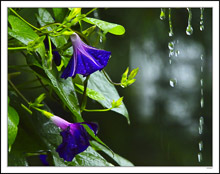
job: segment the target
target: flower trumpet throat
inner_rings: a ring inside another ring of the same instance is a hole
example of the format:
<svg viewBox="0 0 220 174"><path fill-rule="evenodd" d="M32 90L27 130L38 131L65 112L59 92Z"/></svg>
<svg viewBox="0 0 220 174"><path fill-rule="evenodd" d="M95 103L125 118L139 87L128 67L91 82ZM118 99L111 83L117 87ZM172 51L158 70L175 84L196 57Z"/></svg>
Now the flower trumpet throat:
<svg viewBox="0 0 220 174"><path fill-rule="evenodd" d="M75 33L74 34L70 36L70 37L72 44L74 53L67 66L64 70L61 76L61 78L75 77L77 75L75 74L80 74L84 76L87 76L98 70L102 70L107 64L111 54L111 52L103 50L102 50L89 46L82 41L79 36Z"/></svg>

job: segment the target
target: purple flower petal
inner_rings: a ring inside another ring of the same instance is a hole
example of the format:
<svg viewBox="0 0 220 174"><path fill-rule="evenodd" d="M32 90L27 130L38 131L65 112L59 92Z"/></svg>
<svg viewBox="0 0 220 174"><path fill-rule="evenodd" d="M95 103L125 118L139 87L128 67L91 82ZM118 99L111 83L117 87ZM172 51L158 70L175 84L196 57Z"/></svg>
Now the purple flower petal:
<svg viewBox="0 0 220 174"><path fill-rule="evenodd" d="M52 116L51 118L52 122L63 130L67 129L67 127L72 123L70 123L63 119L57 116Z"/></svg>
<svg viewBox="0 0 220 174"><path fill-rule="evenodd" d="M73 123L68 126L66 130L65 130L60 133L63 139L63 141L57 149L56 151L58 152L60 157L67 161L72 161L75 156L76 155L82 152L87 149L87 148L90 144L88 135L85 129L82 125Z"/></svg>
<svg viewBox="0 0 220 174"><path fill-rule="evenodd" d="M73 56L69 62L66 68L63 72L61 76L61 78L73 77L73 78L77 75L75 74L80 74L84 76L87 76L98 70L102 70L107 64L111 54L111 52L103 50L100 50L93 47L87 45L81 40L79 36L75 33L70 37L72 42L73 48L74 51Z"/></svg>

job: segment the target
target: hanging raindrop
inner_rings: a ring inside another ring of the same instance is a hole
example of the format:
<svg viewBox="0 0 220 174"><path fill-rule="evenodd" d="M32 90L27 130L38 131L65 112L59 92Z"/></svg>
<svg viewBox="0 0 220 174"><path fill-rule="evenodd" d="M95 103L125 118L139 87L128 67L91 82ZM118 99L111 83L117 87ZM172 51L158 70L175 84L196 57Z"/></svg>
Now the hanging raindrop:
<svg viewBox="0 0 220 174"><path fill-rule="evenodd" d="M203 79L200 79L201 88L203 85Z"/></svg>
<svg viewBox="0 0 220 174"><path fill-rule="evenodd" d="M187 35L191 35L193 33L193 29L191 25L192 15L191 8L187 8L189 16L188 17L188 25L186 29L186 33Z"/></svg>
<svg viewBox="0 0 220 174"><path fill-rule="evenodd" d="M170 85L171 87L175 87L177 84L177 79L175 77L174 79L170 79Z"/></svg>
<svg viewBox="0 0 220 174"><path fill-rule="evenodd" d="M172 59L169 59L169 64L172 64Z"/></svg>
<svg viewBox="0 0 220 174"><path fill-rule="evenodd" d="M203 14L204 8L200 8L201 15L200 16L200 31L203 31L204 29L203 18Z"/></svg>
<svg viewBox="0 0 220 174"><path fill-rule="evenodd" d="M199 151L202 151L203 149L203 141L200 141L199 144Z"/></svg>
<svg viewBox="0 0 220 174"><path fill-rule="evenodd" d="M204 117L203 119L202 115L199 120L199 133L200 135L204 132L203 131Z"/></svg>
<svg viewBox="0 0 220 174"><path fill-rule="evenodd" d="M175 53L176 58L179 54L179 50L176 50Z"/></svg>
<svg viewBox="0 0 220 174"><path fill-rule="evenodd" d="M169 42L168 45L169 50L174 50L174 48L175 42L171 41L173 42Z"/></svg>
<svg viewBox="0 0 220 174"><path fill-rule="evenodd" d="M161 8L160 19L163 20L165 19L165 8Z"/></svg>
<svg viewBox="0 0 220 174"><path fill-rule="evenodd" d="M204 98L202 97L200 101L201 108L205 107L204 106Z"/></svg>
<svg viewBox="0 0 220 174"><path fill-rule="evenodd" d="M169 35L170 37L174 35L172 26L171 15L171 9L169 7L169 30L170 28Z"/></svg>
<svg viewBox="0 0 220 174"><path fill-rule="evenodd" d="M200 151L198 154L198 162L201 162L202 160L202 153Z"/></svg>
<svg viewBox="0 0 220 174"><path fill-rule="evenodd" d="M101 35L100 37L100 43L104 42L103 41L103 39Z"/></svg>
<svg viewBox="0 0 220 174"><path fill-rule="evenodd" d="M201 89L201 96L203 96L203 89Z"/></svg>
<svg viewBox="0 0 220 174"><path fill-rule="evenodd" d="M204 119L202 115L199 120L199 124L202 125L204 124Z"/></svg>

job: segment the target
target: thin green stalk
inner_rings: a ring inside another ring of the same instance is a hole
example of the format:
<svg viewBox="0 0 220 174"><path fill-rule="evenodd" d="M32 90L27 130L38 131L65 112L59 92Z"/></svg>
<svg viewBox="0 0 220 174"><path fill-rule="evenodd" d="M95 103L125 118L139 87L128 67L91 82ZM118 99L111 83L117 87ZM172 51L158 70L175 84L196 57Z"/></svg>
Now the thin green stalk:
<svg viewBox="0 0 220 174"><path fill-rule="evenodd" d="M12 86L12 87L23 100L29 105L29 102L21 93L12 82L12 81L8 79L9 84Z"/></svg>
<svg viewBox="0 0 220 174"><path fill-rule="evenodd" d="M27 49L27 47L8 47L8 50L14 50Z"/></svg>
<svg viewBox="0 0 220 174"><path fill-rule="evenodd" d="M11 8L9 8L14 14L27 24L33 28L39 31L40 29L36 27L29 23L25 20Z"/></svg>
<svg viewBox="0 0 220 174"><path fill-rule="evenodd" d="M111 80L108 76L104 70L101 71L104 73L104 74L106 78L111 84L119 86L122 84L120 83L116 83L112 81Z"/></svg>
<svg viewBox="0 0 220 174"><path fill-rule="evenodd" d="M88 82L90 76L91 75L87 76L84 82L84 89L82 98L81 107L80 108L81 112L85 109L87 101L87 94L86 93Z"/></svg>
<svg viewBox="0 0 220 174"><path fill-rule="evenodd" d="M87 12L85 16L89 15L91 13L97 9L98 8L93 8L93 9L88 12Z"/></svg>
<svg viewBox="0 0 220 174"><path fill-rule="evenodd" d="M90 112L102 112L111 111L109 110L113 109L113 107L106 109L95 109L91 110L87 109L83 109L83 111Z"/></svg>

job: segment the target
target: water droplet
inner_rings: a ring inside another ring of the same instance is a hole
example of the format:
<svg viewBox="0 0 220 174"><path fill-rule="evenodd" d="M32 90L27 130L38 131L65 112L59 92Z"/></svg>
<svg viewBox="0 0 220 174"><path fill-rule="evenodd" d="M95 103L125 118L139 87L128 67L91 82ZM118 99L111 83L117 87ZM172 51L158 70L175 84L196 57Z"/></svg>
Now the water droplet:
<svg viewBox="0 0 220 174"><path fill-rule="evenodd" d="M187 8L189 16L188 17L188 25L186 29L186 33L187 35L191 35L193 33L193 29L191 25L192 15L191 8Z"/></svg>
<svg viewBox="0 0 220 174"><path fill-rule="evenodd" d="M200 31L203 31L204 29L203 21L202 24L200 21Z"/></svg>
<svg viewBox="0 0 220 174"><path fill-rule="evenodd" d="M170 85L171 87L175 87L177 84L177 79L173 78L175 79L170 79Z"/></svg>
<svg viewBox="0 0 220 174"><path fill-rule="evenodd" d="M200 17L200 31L203 31L204 29L203 18L203 14L204 8L200 8L200 14L201 12Z"/></svg>
<svg viewBox="0 0 220 174"><path fill-rule="evenodd" d="M199 126L199 134L201 135L203 132L203 126Z"/></svg>
<svg viewBox="0 0 220 174"><path fill-rule="evenodd" d="M102 36L100 36L100 43L104 42L103 41Z"/></svg>
<svg viewBox="0 0 220 174"><path fill-rule="evenodd" d="M202 125L204 124L204 119L202 115L199 120L199 124Z"/></svg>
<svg viewBox="0 0 220 174"><path fill-rule="evenodd" d="M198 154L198 162L201 162L202 160L202 153L200 151Z"/></svg>
<svg viewBox="0 0 220 174"><path fill-rule="evenodd" d="M203 60L203 54L201 54L200 59Z"/></svg>
<svg viewBox="0 0 220 174"><path fill-rule="evenodd" d="M193 29L191 25L188 25L186 30L186 34L189 35L193 34Z"/></svg>
<svg viewBox="0 0 220 174"><path fill-rule="evenodd" d="M170 37L174 35L172 26L171 15L171 9L169 7L169 30L170 28L169 35Z"/></svg>
<svg viewBox="0 0 220 174"><path fill-rule="evenodd" d="M201 89L201 96L203 96L203 89Z"/></svg>
<svg viewBox="0 0 220 174"><path fill-rule="evenodd" d="M175 43L173 42L169 42L168 45L169 50L173 50L174 48Z"/></svg>
<svg viewBox="0 0 220 174"><path fill-rule="evenodd" d="M169 60L169 64L172 64L172 60L170 58Z"/></svg>
<svg viewBox="0 0 220 174"><path fill-rule="evenodd" d="M203 79L200 79L200 83L202 87L203 85Z"/></svg>
<svg viewBox="0 0 220 174"><path fill-rule="evenodd" d="M201 108L205 107L204 106L204 101L203 96L200 101Z"/></svg>
<svg viewBox="0 0 220 174"><path fill-rule="evenodd" d="M203 141L200 141L199 144L199 150L202 151L203 149Z"/></svg>
<svg viewBox="0 0 220 174"><path fill-rule="evenodd" d="M163 8L161 8L160 19L163 20L165 19L165 9Z"/></svg>
<svg viewBox="0 0 220 174"><path fill-rule="evenodd" d="M175 53L176 58L179 54L179 50L176 50Z"/></svg>
<svg viewBox="0 0 220 174"><path fill-rule="evenodd" d="M203 72L203 66L201 66L201 72Z"/></svg>
<svg viewBox="0 0 220 174"><path fill-rule="evenodd" d="M203 119L202 115L199 120L199 133L200 135L204 132L203 131L204 117Z"/></svg>

